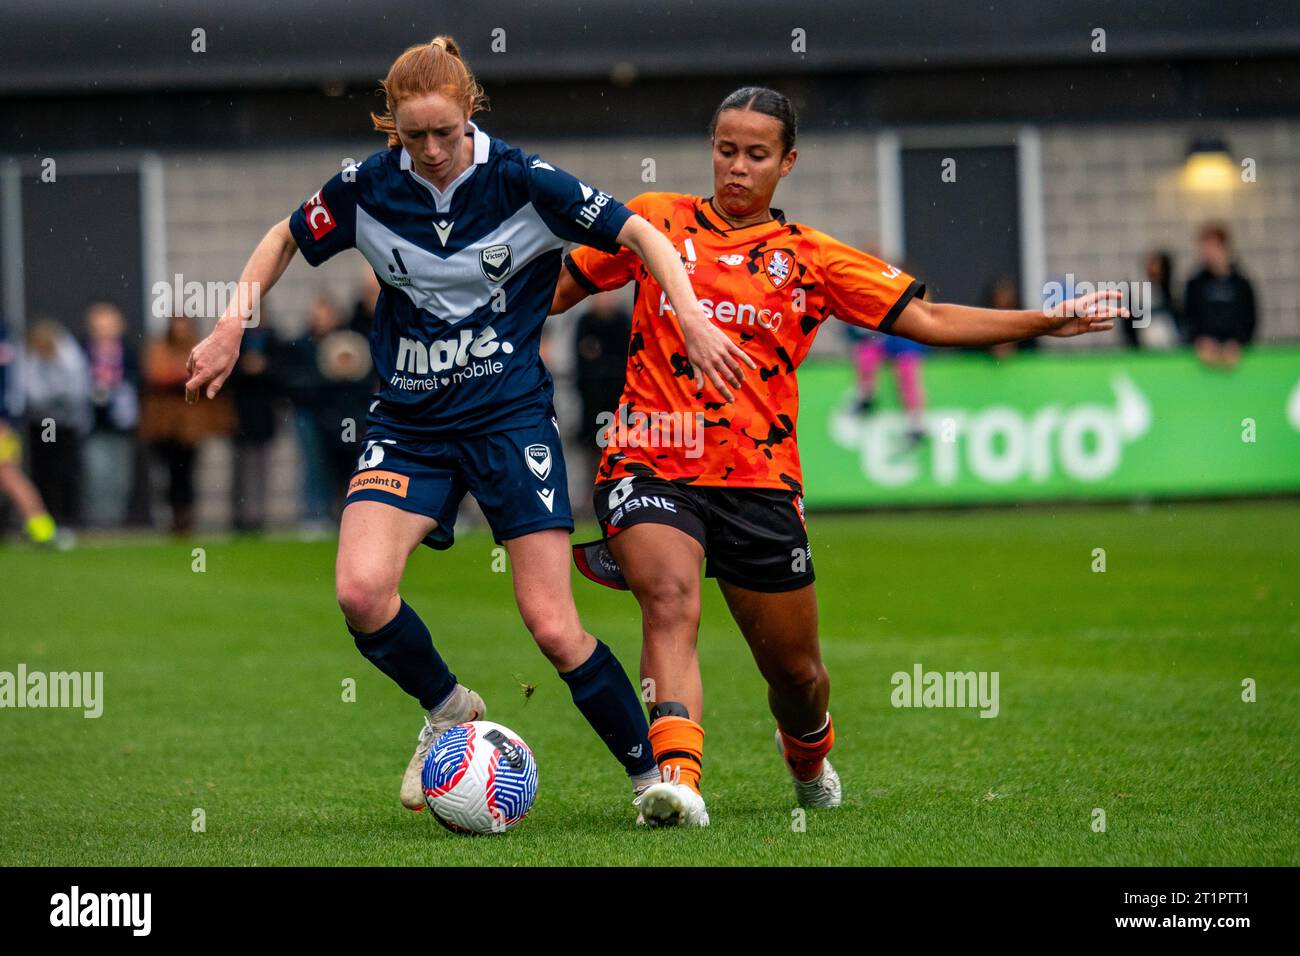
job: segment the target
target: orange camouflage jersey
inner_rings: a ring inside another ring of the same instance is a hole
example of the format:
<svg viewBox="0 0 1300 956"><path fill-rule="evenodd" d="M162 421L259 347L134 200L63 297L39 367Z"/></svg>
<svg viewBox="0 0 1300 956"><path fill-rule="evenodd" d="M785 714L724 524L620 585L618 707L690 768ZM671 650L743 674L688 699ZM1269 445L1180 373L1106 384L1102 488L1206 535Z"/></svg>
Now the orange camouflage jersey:
<svg viewBox="0 0 1300 956"><path fill-rule="evenodd" d="M647 193L626 204L668 236L680 254L706 316L739 344L759 367L745 370L745 380L733 403L724 405L711 384L704 385L712 401L697 390L670 302L638 257L625 247L613 255L583 246L564 259L573 279L591 294L637 282L625 385L619 410L602 433L603 454L596 477L597 483L633 475L688 481L698 485L803 490L797 441L798 393L796 371L824 322L831 317L886 333L911 299L924 294L924 285L903 271L812 228L787 221L775 208L772 221L734 229L722 219L709 199L673 193Z"/></svg>

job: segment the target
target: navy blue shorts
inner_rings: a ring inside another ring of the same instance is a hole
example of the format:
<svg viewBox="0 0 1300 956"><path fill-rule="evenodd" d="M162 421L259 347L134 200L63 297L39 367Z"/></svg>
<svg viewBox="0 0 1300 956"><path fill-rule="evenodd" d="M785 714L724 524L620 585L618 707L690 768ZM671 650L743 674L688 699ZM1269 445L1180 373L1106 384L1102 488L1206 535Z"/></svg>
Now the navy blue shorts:
<svg viewBox="0 0 1300 956"><path fill-rule="evenodd" d="M417 440L386 432L381 426L371 425L367 432L365 449L349 482L345 505L358 501L376 501L436 519L439 526L423 542L438 551L451 547L454 540L454 527L459 505L466 493L472 494L484 513L497 543L541 530L561 528L571 532L574 526L567 490L567 476L555 418L545 418L533 425L511 430L451 440Z"/></svg>

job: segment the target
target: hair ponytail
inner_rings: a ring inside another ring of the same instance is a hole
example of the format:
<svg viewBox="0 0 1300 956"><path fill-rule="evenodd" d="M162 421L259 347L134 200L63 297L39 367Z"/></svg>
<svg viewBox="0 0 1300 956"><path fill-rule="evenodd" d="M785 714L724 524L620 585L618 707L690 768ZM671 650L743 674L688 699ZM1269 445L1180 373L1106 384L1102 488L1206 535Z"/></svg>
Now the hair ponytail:
<svg viewBox="0 0 1300 956"><path fill-rule="evenodd" d="M370 113L374 129L387 135L389 148L400 145L394 114L400 103L410 98L439 93L458 103L468 116L487 107L485 93L462 58L459 46L451 36L439 35L428 43L411 46L395 60L380 87L386 98L386 111L381 114Z"/></svg>

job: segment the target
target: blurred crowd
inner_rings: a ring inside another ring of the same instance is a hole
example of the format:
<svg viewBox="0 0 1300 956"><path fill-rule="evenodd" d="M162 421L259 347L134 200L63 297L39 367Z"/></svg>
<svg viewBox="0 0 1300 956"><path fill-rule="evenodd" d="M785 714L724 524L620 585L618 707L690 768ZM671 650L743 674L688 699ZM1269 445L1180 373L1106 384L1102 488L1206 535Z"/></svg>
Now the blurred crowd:
<svg viewBox="0 0 1300 956"><path fill-rule="evenodd" d="M1191 349L1204 366L1227 370L1235 368L1242 359L1243 349L1255 339L1258 314L1254 288L1233 253L1228 229L1220 223L1205 223L1196 234L1197 263L1178 295L1172 254L1165 250L1152 250L1143 261L1141 307L1133 309L1134 321L1116 322L1112 342L1134 349L1157 350ZM908 340L844 326L855 368L857 387L853 410L866 417L877 408L879 370L887 364L892 366L899 402L908 420L904 450L914 449L925 441L926 392L923 383L923 359L929 349ZM1018 278L1008 274L989 281L979 306L996 309L1022 309ZM1040 348L1039 338L995 345L983 351L999 361ZM915 268L904 262L903 269L917 275Z"/></svg>
<svg viewBox="0 0 1300 956"><path fill-rule="evenodd" d="M17 523L37 542L68 540L80 528L165 527L183 535L195 527L198 449L212 438L227 438L231 447L229 481L231 526L235 531L256 532L266 528L272 477L272 440L289 429L300 453L299 528L326 533L337 519L348 476L356 464L370 397L377 385L367 348L379 282L367 271L367 284L347 309L325 294L312 301L302 334L283 338L264 312L262 323L245 331L239 362L218 399L188 406L183 399L187 357L202 333L193 317L175 314L157 338L132 337L120 308L105 301L91 304L76 335L56 319L35 317L21 342L9 341L0 324L0 526ZM1116 342L1143 349L1192 348L1202 363L1233 368L1256 333L1255 291L1235 259L1226 228L1208 223L1197 234L1198 263L1177 294L1172 255L1154 250L1142 266L1151 291L1145 322L1118 324ZM622 298L606 293L586 300L573 331L572 369L579 412L572 425L572 449L584 458L569 465L576 475L594 471L598 417L618 406L632 321ZM875 401L875 372L882 362L895 362L904 407L915 419L913 443L920 442L924 396L919 377L920 348L903 341L851 331L851 344L859 379L858 411L869 414ZM1020 308L1018 281L1010 276L990 282L983 306ZM989 350L998 358L1039 345L1032 340Z"/></svg>
<svg viewBox="0 0 1300 956"><path fill-rule="evenodd" d="M188 406L184 394L189 353L202 336L196 319L180 313L170 318L161 337L132 340L120 308L100 301L87 308L80 339L53 318L34 319L22 344L0 340L0 395L7 398L0 429L0 487L31 538L69 540L78 529L162 525L181 535L194 529L196 517L198 451L206 441L227 438L231 448L229 482L231 524L238 531L260 531L267 525L267 499L272 487L271 441L285 428L294 432L301 462L300 525L326 532L338 516L347 479L355 463L370 398L376 386L367 344L378 290L377 280L359 295L349 312L325 294L312 301L302 335L285 339L266 321L245 330L239 361L218 398Z"/></svg>
<svg viewBox="0 0 1300 956"><path fill-rule="evenodd" d="M1239 362L1243 348L1256 338L1257 312L1254 289L1233 254L1228 228L1218 223L1208 223L1200 227L1196 235L1197 265L1180 289L1176 283L1174 258L1168 250L1152 250L1143 261L1143 280L1149 287L1144 313L1134 322L1117 323L1116 334L1128 347L1163 350L1190 347L1206 365L1231 368ZM1018 286L1014 277L1006 276L992 281L981 304L991 308L1020 308ZM998 346L991 350L996 355L1010 354L1017 350L1038 348L1038 339Z"/></svg>

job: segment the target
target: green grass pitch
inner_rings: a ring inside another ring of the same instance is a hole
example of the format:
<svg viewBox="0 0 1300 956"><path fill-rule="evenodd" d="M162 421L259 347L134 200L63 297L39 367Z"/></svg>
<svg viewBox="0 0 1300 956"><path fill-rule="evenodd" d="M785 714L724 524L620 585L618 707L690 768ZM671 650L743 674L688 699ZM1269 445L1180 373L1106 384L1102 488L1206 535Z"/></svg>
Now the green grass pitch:
<svg viewBox="0 0 1300 956"><path fill-rule="evenodd" d="M705 791L714 823L707 831L637 831L621 771L588 729L516 618L508 575L492 572L492 541L482 533L465 534L449 555L420 550L409 566L403 594L426 619L454 671L488 700L490 717L519 731L538 754L541 790L531 816L504 837L459 838L397 805L397 786L420 722L419 708L356 653L332 599L333 542L228 539L91 545L69 553L0 548L0 669L104 671L104 714L93 720L71 710L0 709L0 864L433 865L950 864L1211 865L1300 864L1300 503L1282 502L811 516L824 653L830 672L846 806L796 822L791 787L774 749L763 684L711 581L707 584L700 649L706 690ZM890 677L919 663L927 670L999 672L1000 714L984 720L974 710L894 708ZM574 577L586 627L609 642L635 678L640 626L634 601ZM206 571L192 571L191 547L206 547ZM1105 548L1106 572L1091 571L1095 548ZM344 679L356 680L356 702L343 701ZM1246 678L1256 681L1256 702L1241 699ZM194 810L203 809L207 829L193 832ZM526 701L519 681L537 685Z"/></svg>

